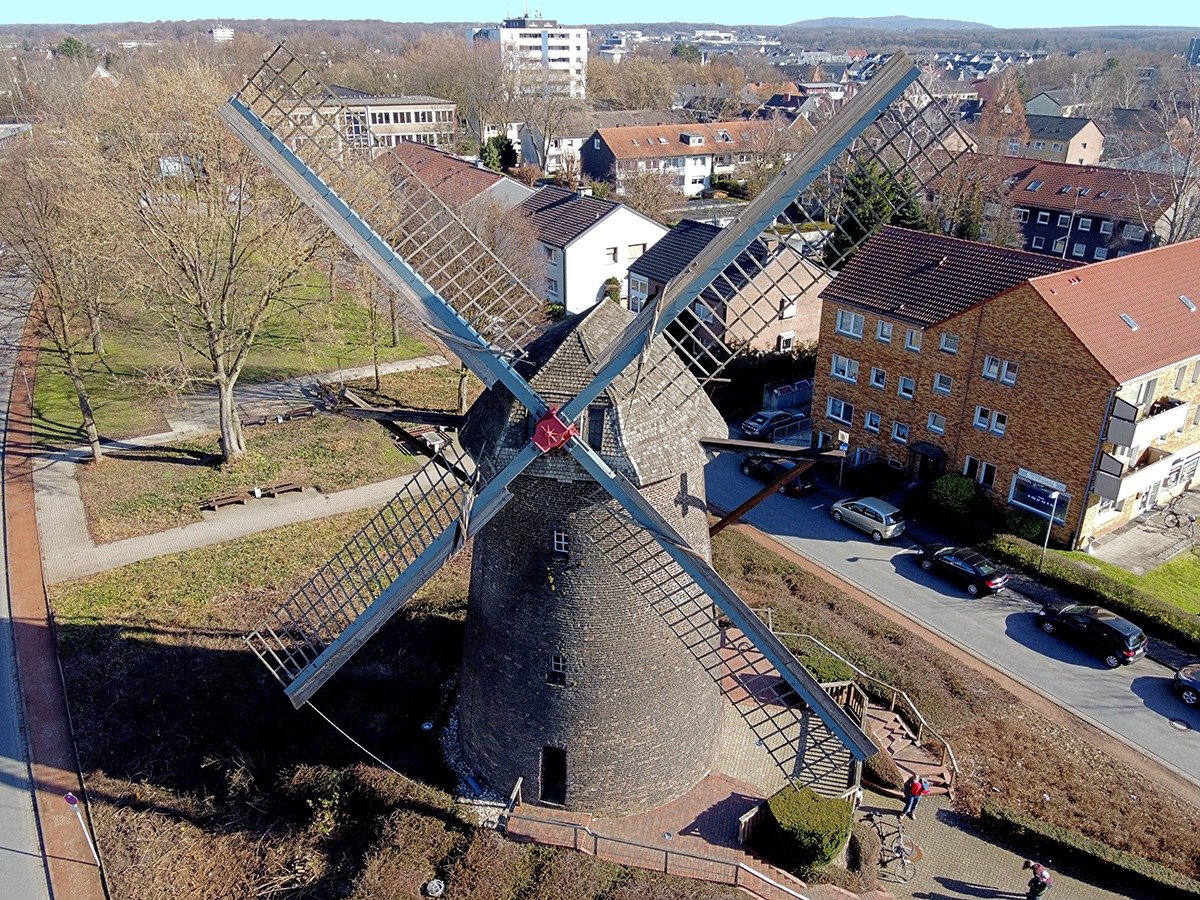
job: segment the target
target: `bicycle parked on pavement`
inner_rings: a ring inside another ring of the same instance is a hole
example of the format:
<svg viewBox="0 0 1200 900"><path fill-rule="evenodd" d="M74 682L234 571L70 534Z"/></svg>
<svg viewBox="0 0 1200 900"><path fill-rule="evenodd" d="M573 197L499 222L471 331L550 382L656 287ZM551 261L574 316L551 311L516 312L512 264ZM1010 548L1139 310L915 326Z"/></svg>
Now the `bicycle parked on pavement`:
<svg viewBox="0 0 1200 900"><path fill-rule="evenodd" d="M904 834L902 816L888 813L868 812L866 818L872 824L879 836L881 845L878 867L881 875L884 879L907 883L916 875L916 863L923 857L923 852L911 836Z"/></svg>

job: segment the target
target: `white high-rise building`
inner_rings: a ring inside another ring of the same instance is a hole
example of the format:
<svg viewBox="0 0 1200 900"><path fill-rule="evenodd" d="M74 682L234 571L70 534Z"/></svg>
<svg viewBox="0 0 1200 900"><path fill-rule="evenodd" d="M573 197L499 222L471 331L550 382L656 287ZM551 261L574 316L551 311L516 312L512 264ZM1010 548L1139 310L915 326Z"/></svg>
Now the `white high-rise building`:
<svg viewBox="0 0 1200 900"><path fill-rule="evenodd" d="M552 73L553 81L562 84L562 92L581 99L586 98L586 74L588 47L588 29L560 27L556 20L523 17L504 20L501 26L478 29L474 33L474 40L498 41L505 60L510 67L538 69Z"/></svg>

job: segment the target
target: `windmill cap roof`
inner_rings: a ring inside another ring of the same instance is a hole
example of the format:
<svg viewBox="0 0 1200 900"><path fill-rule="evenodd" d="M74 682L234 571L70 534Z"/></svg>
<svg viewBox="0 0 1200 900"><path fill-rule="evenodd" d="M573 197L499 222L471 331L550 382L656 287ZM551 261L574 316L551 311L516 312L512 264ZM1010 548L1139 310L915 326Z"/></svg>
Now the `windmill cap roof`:
<svg viewBox="0 0 1200 900"><path fill-rule="evenodd" d="M636 361L603 390L591 406L605 409L605 435L599 452L606 462L641 488L705 463L705 455L697 440L702 437L727 436L728 428L684 364L661 336L652 341L639 381ZM561 406L587 386L593 378L592 365L634 317L630 311L604 299L592 309L558 323L532 343L515 367L549 404ZM461 436L462 444L487 475L500 469L528 443L527 410L499 383L484 393L469 411ZM574 479L588 477L564 453L543 455L531 468L530 473ZM585 415L580 431L586 436L588 427Z"/></svg>

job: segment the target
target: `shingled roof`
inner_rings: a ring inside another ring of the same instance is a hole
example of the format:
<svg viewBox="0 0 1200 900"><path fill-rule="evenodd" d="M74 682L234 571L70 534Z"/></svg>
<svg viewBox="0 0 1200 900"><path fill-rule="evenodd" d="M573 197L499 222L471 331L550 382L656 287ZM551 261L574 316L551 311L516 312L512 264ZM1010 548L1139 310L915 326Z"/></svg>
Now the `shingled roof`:
<svg viewBox="0 0 1200 900"><path fill-rule="evenodd" d="M1093 120L1087 118L1040 115L1027 115L1026 117L1031 139L1070 140Z"/></svg>
<svg viewBox="0 0 1200 900"><path fill-rule="evenodd" d="M1031 278L1081 266L1078 262L934 234L887 226L871 237L821 293L822 300L847 304L922 327L933 326Z"/></svg>
<svg viewBox="0 0 1200 900"><path fill-rule="evenodd" d="M504 180L504 176L485 168L479 168L452 155L415 141L400 141L392 152L407 164L418 178L436 195L451 208L458 209Z"/></svg>
<svg viewBox="0 0 1200 900"><path fill-rule="evenodd" d="M635 392L636 365L623 372L592 404L607 406L606 428L599 455L613 468L641 488L705 463L707 458L697 439L701 437L728 436L728 427L674 351L661 336L652 341L648 351L654 363L644 366ZM570 317L547 331L529 346L516 367L548 403L562 405L592 381L591 366L634 316L631 312L605 299L587 312ZM461 433L461 442L488 478L505 465L529 442L525 408L499 383L485 392L471 408ZM534 461L529 474L579 480L588 477L566 453L548 453ZM681 394L668 386L681 380L693 387L689 401L678 403Z"/></svg>
<svg viewBox="0 0 1200 900"><path fill-rule="evenodd" d="M1014 206L1069 212L1116 220L1146 221L1152 224L1173 202L1171 177L1156 173L1097 166L1087 166L985 154L968 154L959 160L959 174L985 182L991 181L999 187L1006 182L1007 199Z"/></svg>
<svg viewBox="0 0 1200 900"><path fill-rule="evenodd" d="M690 220L682 220L629 267L629 273L640 275L655 283L665 284L680 273L722 229L709 224ZM744 286L749 277L754 277L764 266L769 255L769 248L765 242L757 241L744 251L724 271L702 294L709 299L729 299Z"/></svg>
<svg viewBox="0 0 1200 900"><path fill-rule="evenodd" d="M591 196L580 196L577 192L567 189L546 185L516 207L532 221L542 242L560 248L565 247L601 220L619 208L621 204Z"/></svg>
<svg viewBox="0 0 1200 900"><path fill-rule="evenodd" d="M805 119L798 119L787 125L781 124L779 120L740 120L732 121L639 127L599 128L596 133L605 143L617 160L705 155L715 153L761 151L773 140L772 133L782 129L790 142L799 145L816 132ZM703 144L688 144L683 136L697 136L703 139Z"/></svg>
<svg viewBox="0 0 1200 900"><path fill-rule="evenodd" d="M1075 271L1065 271L1034 278L1029 282L1089 352L1119 385L1195 356L1200 348L1200 238L1089 265ZM1128 315L1132 326L1121 318Z"/></svg>

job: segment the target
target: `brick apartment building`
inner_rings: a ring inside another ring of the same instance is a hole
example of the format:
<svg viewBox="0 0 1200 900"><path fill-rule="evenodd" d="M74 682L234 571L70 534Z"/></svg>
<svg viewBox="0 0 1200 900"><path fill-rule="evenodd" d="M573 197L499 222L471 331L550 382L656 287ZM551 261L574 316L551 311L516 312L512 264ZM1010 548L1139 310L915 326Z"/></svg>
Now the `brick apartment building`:
<svg viewBox="0 0 1200 900"><path fill-rule="evenodd" d="M858 465L876 458L926 480L950 470L971 476L997 505L1015 507L1047 520L1054 509L1056 541L1081 547L1197 481L1200 458L1200 313L1192 299L1200 294L1200 240L1090 265L929 234L885 227L862 248L825 290L813 401L814 431L823 442L841 430L850 433L851 460Z"/></svg>
<svg viewBox="0 0 1200 900"><path fill-rule="evenodd" d="M1011 216L1021 234L1023 249L1036 253L1090 262L1150 249L1159 244L1170 231L1172 216L1183 215L1196 198L1188 195L1179 206L1174 195L1175 188L1170 175L1096 166L1084 166L982 154L965 157L957 174L942 179L931 191L931 199L941 193L944 206L953 192L978 184L985 196L985 230L990 234L997 216Z"/></svg>

